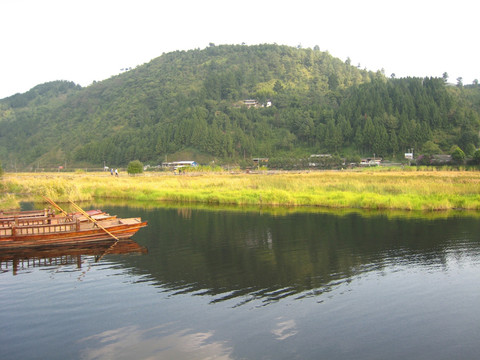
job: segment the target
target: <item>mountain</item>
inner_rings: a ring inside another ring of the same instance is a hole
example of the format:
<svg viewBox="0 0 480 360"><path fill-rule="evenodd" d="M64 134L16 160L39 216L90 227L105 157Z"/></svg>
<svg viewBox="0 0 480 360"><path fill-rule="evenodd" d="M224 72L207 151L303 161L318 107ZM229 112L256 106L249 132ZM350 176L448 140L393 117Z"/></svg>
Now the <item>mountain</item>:
<svg viewBox="0 0 480 360"><path fill-rule="evenodd" d="M66 164L70 166L122 166L134 160L157 165L166 159L181 160L187 157L198 162L239 163L252 157L287 158L307 156L313 153L335 153L343 156L374 155L394 159L413 147L418 154L426 144L446 153L456 144L469 154L478 146L480 123L480 86L449 86L443 78L388 78L380 71L374 72L363 70L317 49L306 49L275 45L216 45L207 48L167 53L145 64L84 88L67 81L56 81L39 85L27 92L0 100L0 158L5 168L46 168Z"/></svg>

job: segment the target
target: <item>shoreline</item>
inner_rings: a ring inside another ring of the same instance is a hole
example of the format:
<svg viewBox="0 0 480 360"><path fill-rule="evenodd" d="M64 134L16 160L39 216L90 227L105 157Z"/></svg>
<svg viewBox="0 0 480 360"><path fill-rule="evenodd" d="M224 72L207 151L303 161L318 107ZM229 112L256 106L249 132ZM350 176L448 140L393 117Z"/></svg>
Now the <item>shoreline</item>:
<svg viewBox="0 0 480 360"><path fill-rule="evenodd" d="M2 180L4 194L1 199L3 208L10 203L15 207L15 202L26 197L20 194L29 194L26 198L37 199L44 195L58 202L85 201L96 199L108 199L146 201L160 201L240 206L251 205L261 206L318 207L338 209L393 210L412 211L480 210L480 172L472 171L404 171L400 170L378 171L321 171L265 173L187 173L180 175L168 173L148 173L131 177L123 173L119 178L102 173L5 173Z"/></svg>

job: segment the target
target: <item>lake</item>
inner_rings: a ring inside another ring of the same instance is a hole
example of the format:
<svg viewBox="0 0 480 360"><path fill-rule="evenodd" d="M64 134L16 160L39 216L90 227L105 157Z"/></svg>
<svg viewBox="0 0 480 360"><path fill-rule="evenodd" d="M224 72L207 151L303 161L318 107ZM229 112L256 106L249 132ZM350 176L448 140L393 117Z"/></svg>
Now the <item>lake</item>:
<svg viewBox="0 0 480 360"><path fill-rule="evenodd" d="M128 204L123 206L102 204L104 210L123 217L140 216L148 221L148 227L140 230L129 243L102 257L105 248L66 249L61 253L49 252L4 256L0 263L0 359L453 359L474 359L480 351L480 217L476 214L411 214L311 211L290 211L286 209L226 209L171 206L159 208ZM99 207L90 203L86 209Z"/></svg>

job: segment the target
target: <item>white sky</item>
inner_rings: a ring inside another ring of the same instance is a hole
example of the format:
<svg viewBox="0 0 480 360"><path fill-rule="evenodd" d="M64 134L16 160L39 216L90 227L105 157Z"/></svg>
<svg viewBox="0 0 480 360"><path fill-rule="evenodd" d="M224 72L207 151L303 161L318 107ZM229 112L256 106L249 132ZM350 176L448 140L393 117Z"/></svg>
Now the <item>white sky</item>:
<svg viewBox="0 0 480 360"><path fill-rule="evenodd" d="M271 43L312 48L316 45L344 61L349 56L353 64L375 71L384 68L387 76L393 73L398 77L411 76L440 76L447 71L450 81L456 84L457 77L463 77L464 84L470 84L475 79L480 79L479 18L480 2L473 0L326 0L265 1L192 0L0 0L0 98L26 91L38 84L55 80L68 80L84 86L119 73L122 68L139 66L166 52L207 47L209 43L222 44L253 44Z"/></svg>

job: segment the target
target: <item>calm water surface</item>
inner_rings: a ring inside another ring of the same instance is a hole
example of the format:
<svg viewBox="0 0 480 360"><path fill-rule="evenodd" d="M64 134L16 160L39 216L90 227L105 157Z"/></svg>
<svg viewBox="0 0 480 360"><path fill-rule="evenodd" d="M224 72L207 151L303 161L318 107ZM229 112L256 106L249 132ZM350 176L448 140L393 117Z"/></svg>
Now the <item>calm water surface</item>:
<svg viewBox="0 0 480 360"><path fill-rule="evenodd" d="M276 214L262 211L250 212L182 208L154 209L102 206L107 211L123 216L141 216L150 224L134 236L135 243L95 261L105 249L64 250L64 254L0 254L0 337L0 359L401 359L476 359L480 350L480 221L476 216L450 217L433 219L379 215L312 213Z"/></svg>

